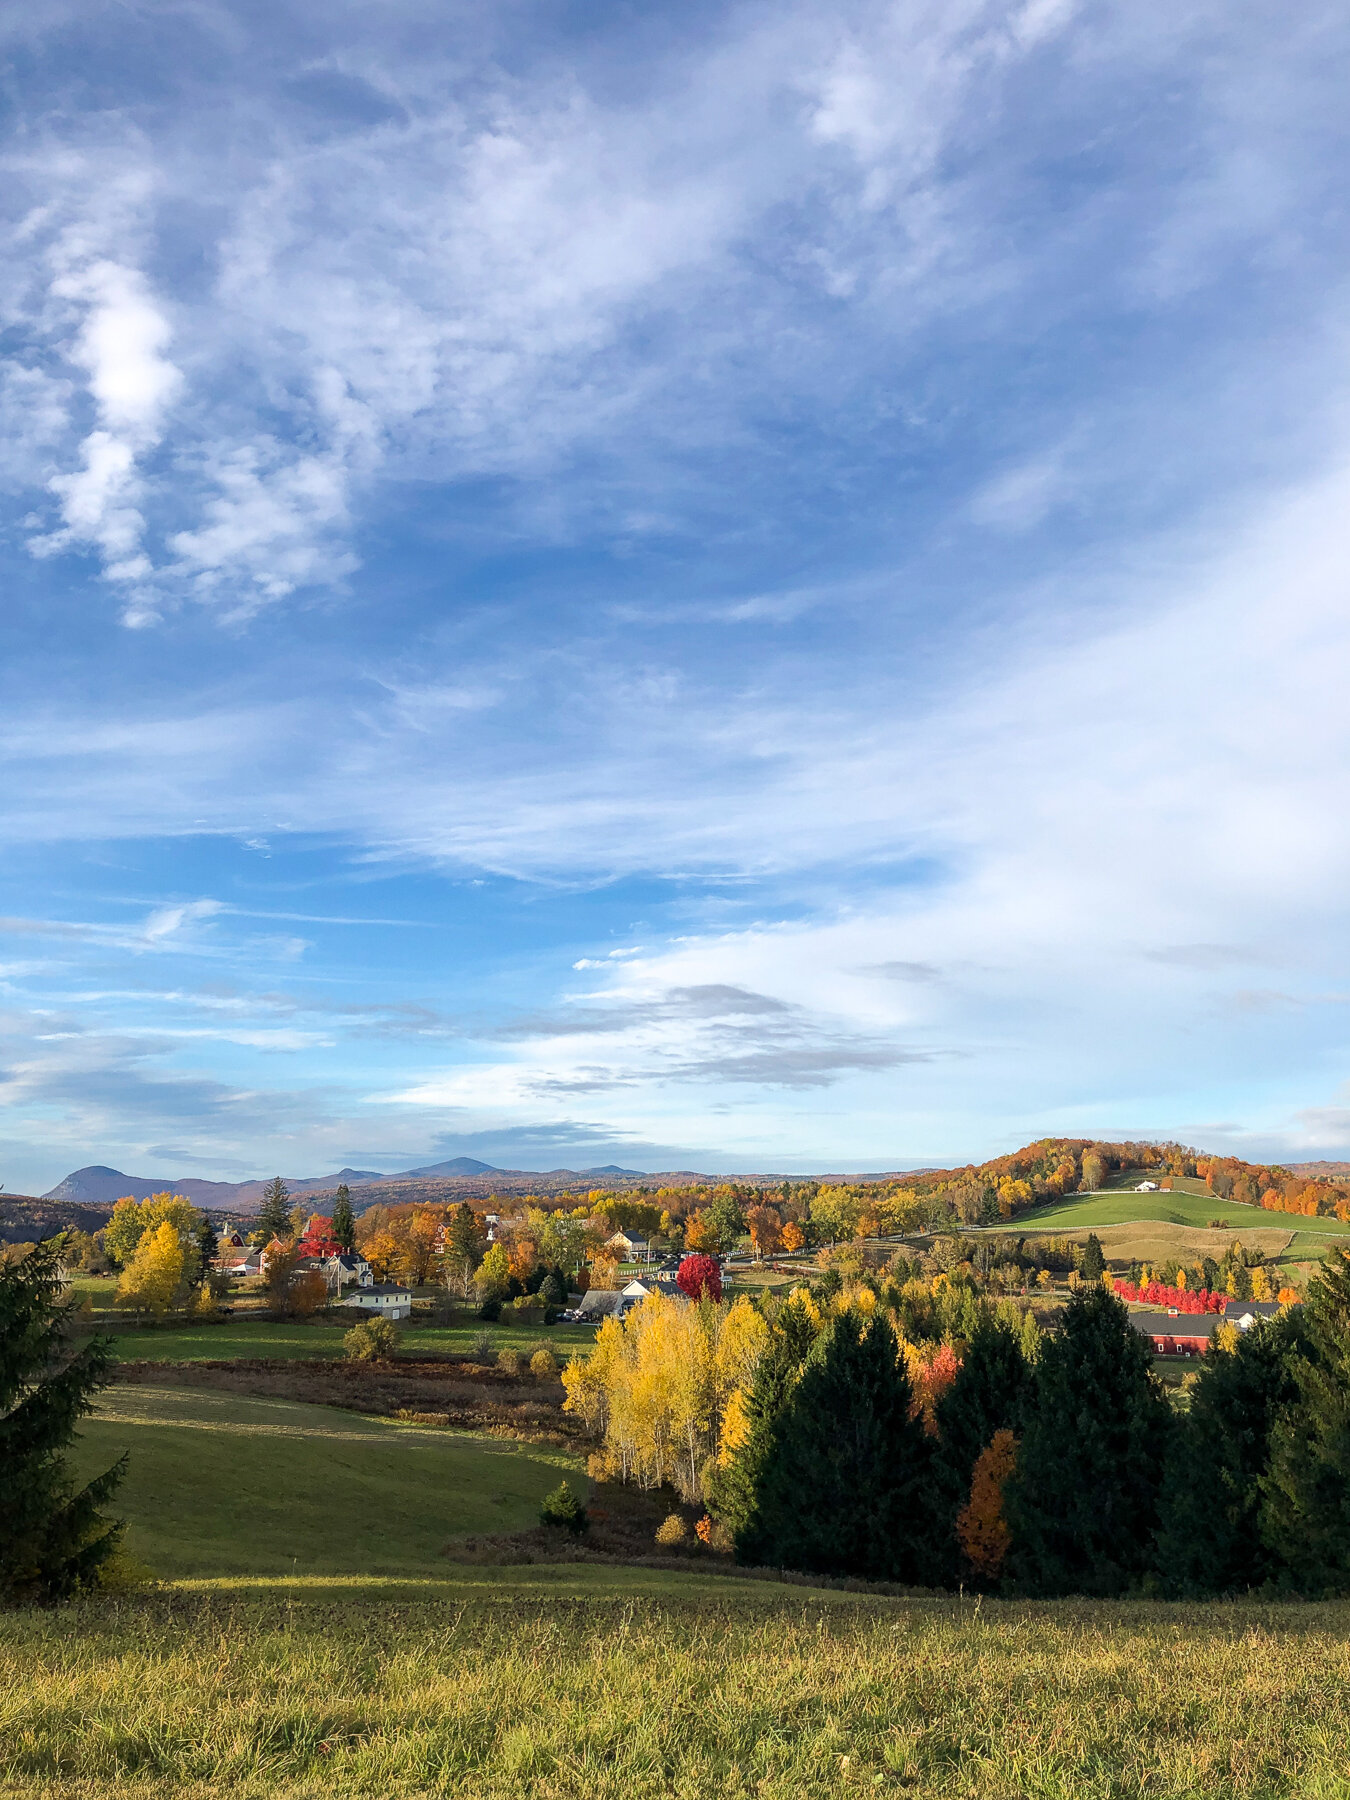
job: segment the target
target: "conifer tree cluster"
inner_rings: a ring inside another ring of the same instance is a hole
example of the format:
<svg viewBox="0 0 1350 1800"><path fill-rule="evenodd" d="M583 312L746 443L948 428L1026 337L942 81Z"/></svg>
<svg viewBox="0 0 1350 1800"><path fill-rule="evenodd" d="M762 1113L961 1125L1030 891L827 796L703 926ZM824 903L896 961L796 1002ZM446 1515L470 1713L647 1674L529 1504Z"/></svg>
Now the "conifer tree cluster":
<svg viewBox="0 0 1350 1800"><path fill-rule="evenodd" d="M80 1489L72 1477L64 1456L80 1418L91 1410L92 1396L106 1384L111 1361L110 1344L97 1338L72 1354L66 1332L66 1307L62 1300L61 1237L38 1244L20 1260L0 1265L0 1604L45 1603L63 1599L92 1581L116 1546L121 1528L101 1515L124 1473L122 1461Z"/></svg>
<svg viewBox="0 0 1350 1800"><path fill-rule="evenodd" d="M978 1318L949 1385L923 1405L888 1316L849 1308L814 1329L804 1308L783 1307L775 1319L744 1404L737 1444L716 1470L707 1497L745 1563L934 1586L979 1585L1027 1595L1228 1595L1265 1587L1315 1596L1350 1592L1350 1253L1339 1251L1310 1285L1307 1305L1210 1344L1184 1415L1174 1413L1124 1305L1100 1284L1081 1287L1033 1362L1006 1319Z"/></svg>

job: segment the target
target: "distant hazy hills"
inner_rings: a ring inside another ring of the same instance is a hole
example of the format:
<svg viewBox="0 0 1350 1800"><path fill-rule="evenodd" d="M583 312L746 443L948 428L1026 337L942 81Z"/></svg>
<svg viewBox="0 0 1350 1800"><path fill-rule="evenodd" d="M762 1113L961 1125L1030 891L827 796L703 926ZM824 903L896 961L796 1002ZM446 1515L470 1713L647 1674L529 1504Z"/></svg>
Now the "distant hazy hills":
<svg viewBox="0 0 1350 1800"><path fill-rule="evenodd" d="M461 1157L392 1174L347 1168L323 1177L284 1178L292 1196L328 1195L340 1184L368 1189L378 1184L381 1189L431 1182L477 1180L487 1176L500 1177L507 1191L521 1191L521 1184L539 1183L551 1191L584 1179L644 1180L643 1172L623 1169L616 1165L581 1170L523 1171L504 1170L468 1157ZM245 1212L258 1209L266 1183L264 1178L235 1183L166 1176L149 1178L130 1175L103 1165L91 1165L73 1172L41 1198L52 1201L107 1207L126 1194L139 1200L165 1190L186 1196L196 1204L216 1210ZM368 1193L361 1196L369 1205L375 1197Z"/></svg>

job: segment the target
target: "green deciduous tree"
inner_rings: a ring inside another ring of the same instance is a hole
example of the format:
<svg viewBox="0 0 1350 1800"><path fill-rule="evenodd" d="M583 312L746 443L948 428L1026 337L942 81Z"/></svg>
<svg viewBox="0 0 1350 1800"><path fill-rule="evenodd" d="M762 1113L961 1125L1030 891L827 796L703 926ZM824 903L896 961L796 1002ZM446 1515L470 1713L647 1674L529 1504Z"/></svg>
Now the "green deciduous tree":
<svg viewBox="0 0 1350 1800"><path fill-rule="evenodd" d="M1005 1514L1013 1536L1007 1567L1016 1587L1033 1594L1120 1594L1141 1581L1150 1568L1163 1463L1170 1439L1171 1412L1152 1367L1151 1347L1130 1325L1124 1305L1099 1285L1079 1290L1070 1300L1060 1331L1043 1343L1038 1363L1035 1397L1005 1496Z"/></svg>
<svg viewBox="0 0 1350 1800"><path fill-rule="evenodd" d="M530 1228L536 1229L539 1260L545 1265L558 1268L566 1277L574 1277L585 1261L590 1247L591 1237L587 1227L581 1220L563 1212L544 1213L529 1212ZM647 1207L648 1214L656 1209Z"/></svg>
<svg viewBox="0 0 1350 1800"><path fill-rule="evenodd" d="M715 1236L717 1245L716 1254L726 1254L732 1251L746 1230L746 1220L741 1204L733 1197L725 1195L715 1198L703 1214L705 1230Z"/></svg>
<svg viewBox="0 0 1350 1800"><path fill-rule="evenodd" d="M76 1487L64 1458L80 1417L91 1411L92 1396L107 1383L112 1351L106 1340L92 1339L74 1356L67 1355L60 1269L62 1242L58 1237L35 1246L21 1261L0 1266L0 1604L58 1601L92 1580L115 1547L122 1528L101 1515L123 1474L125 1459L82 1488Z"/></svg>
<svg viewBox="0 0 1350 1800"><path fill-rule="evenodd" d="M379 1317L374 1317L355 1326L345 1333L343 1340L344 1352L349 1359L361 1361L388 1360L396 1354L398 1343L398 1332L392 1321Z"/></svg>
<svg viewBox="0 0 1350 1800"><path fill-rule="evenodd" d="M1157 1560L1164 1591L1180 1597L1240 1593L1277 1577L1283 1566L1261 1531L1262 1481L1269 1468L1271 1435L1278 1418L1299 1398L1293 1362L1306 1341L1300 1312L1290 1312L1239 1335L1230 1350L1215 1343L1207 1350L1184 1418L1179 1421L1164 1473Z"/></svg>
<svg viewBox="0 0 1350 1800"><path fill-rule="evenodd" d="M913 1393L889 1322L877 1315L867 1322L851 1311L836 1318L814 1344L795 1387L777 1419L757 1478L753 1518L740 1537L739 1552L746 1561L818 1572L907 1581L924 1580L931 1566L932 1517L927 1500L931 1445L911 1411Z"/></svg>

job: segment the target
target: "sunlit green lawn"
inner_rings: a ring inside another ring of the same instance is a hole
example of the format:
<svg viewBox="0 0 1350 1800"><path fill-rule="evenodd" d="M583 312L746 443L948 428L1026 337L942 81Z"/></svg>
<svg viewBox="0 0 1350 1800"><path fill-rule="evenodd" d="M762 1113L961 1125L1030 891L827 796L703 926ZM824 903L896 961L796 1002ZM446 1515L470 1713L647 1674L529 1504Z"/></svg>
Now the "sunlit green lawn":
<svg viewBox="0 0 1350 1800"><path fill-rule="evenodd" d="M1179 1192L1138 1193L1132 1190L1115 1190L1084 1196L1070 1196L1020 1214L1007 1229L1019 1231L1075 1231L1116 1224L1153 1221L1205 1228L1214 1219L1224 1219L1234 1230L1272 1228L1295 1232L1294 1255L1300 1243L1318 1244L1350 1236L1350 1226L1333 1219L1308 1220L1292 1215L1224 1201L1214 1195ZM1316 1255L1319 1250L1311 1248L1305 1254Z"/></svg>
<svg viewBox="0 0 1350 1800"><path fill-rule="evenodd" d="M411 1427L322 1406L190 1389L110 1388L80 1432L76 1463L87 1476L129 1451L129 1469L112 1510L129 1521L128 1548L161 1576L412 1573L444 1569L439 1553L449 1539L467 1534L513 1530L536 1523L541 1497L565 1476L584 1486L576 1460L562 1453L471 1433Z"/></svg>

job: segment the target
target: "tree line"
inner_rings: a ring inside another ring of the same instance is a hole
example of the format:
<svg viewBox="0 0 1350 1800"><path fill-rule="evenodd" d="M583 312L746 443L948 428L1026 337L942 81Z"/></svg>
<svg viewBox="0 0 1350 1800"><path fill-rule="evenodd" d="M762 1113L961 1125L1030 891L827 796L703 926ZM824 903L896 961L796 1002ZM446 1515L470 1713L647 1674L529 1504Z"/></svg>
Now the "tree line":
<svg viewBox="0 0 1350 1800"><path fill-rule="evenodd" d="M1083 1284L1070 1298L1057 1330L1045 1338L1011 1306L950 1288L887 1300L866 1289L826 1303L802 1288L783 1302L688 1306L656 1296L602 1329L593 1358L564 1370L568 1407L587 1420L598 1442L592 1472L651 1485L664 1481L706 1507L710 1527L743 1563L941 1588L963 1585L1019 1595L1218 1595L1276 1586L1311 1595L1350 1591L1350 1254L1337 1252L1310 1285L1306 1303L1242 1333L1221 1326L1201 1362L1186 1414L1174 1412L1153 1368L1150 1348L1104 1280Z"/></svg>

